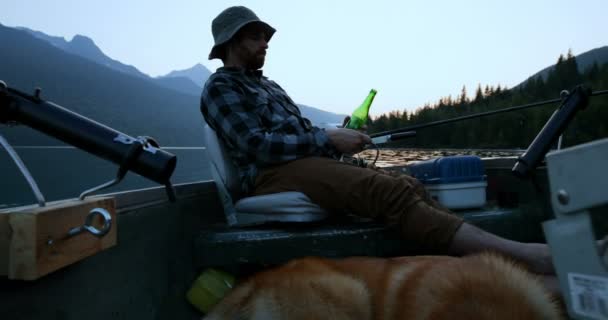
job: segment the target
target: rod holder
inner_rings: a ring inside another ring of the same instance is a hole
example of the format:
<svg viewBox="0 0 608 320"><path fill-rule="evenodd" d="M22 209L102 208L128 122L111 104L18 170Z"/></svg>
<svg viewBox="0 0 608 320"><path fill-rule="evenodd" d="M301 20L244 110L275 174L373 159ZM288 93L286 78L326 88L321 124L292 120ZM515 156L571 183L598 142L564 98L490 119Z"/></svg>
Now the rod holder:
<svg viewBox="0 0 608 320"><path fill-rule="evenodd" d="M177 161L176 156L159 148L157 143L149 138L144 139L131 137L123 133L50 102L41 99L41 90L37 87L34 94L30 95L8 87L5 82L0 81L0 123L16 122L32 128L120 166L119 171L132 171L153 181L166 186L171 184L170 178L174 171ZM134 144L141 144L135 153L133 148Z"/></svg>
<svg viewBox="0 0 608 320"><path fill-rule="evenodd" d="M591 90L579 85L565 98L558 108L549 119L530 145L523 155L519 157L512 171L514 175L520 178L527 178L530 174L541 162L551 147L563 132L579 110L583 110L588 104Z"/></svg>

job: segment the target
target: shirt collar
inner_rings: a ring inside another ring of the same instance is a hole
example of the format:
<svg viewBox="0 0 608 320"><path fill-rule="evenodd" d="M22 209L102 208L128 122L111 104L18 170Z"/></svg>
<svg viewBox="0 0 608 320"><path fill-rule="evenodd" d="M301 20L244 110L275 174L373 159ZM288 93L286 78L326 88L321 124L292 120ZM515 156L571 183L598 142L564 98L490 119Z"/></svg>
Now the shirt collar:
<svg viewBox="0 0 608 320"><path fill-rule="evenodd" d="M242 67L221 67L217 69L217 72L220 72L233 73L256 77L258 79L262 78L263 74L263 70L249 70Z"/></svg>

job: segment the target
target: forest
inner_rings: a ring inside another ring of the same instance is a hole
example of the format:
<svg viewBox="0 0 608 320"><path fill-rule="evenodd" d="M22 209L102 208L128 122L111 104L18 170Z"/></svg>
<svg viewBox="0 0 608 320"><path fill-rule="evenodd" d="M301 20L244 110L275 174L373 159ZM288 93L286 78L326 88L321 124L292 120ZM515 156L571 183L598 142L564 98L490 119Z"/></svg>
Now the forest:
<svg viewBox="0 0 608 320"><path fill-rule="evenodd" d="M561 90L571 90L578 85L585 85L595 91L608 90L608 63L599 64L595 62L584 70L580 70L575 57L570 51L565 55L560 55L555 66L546 73L533 76L514 88L505 88L498 85L478 85L472 97L465 86L457 97L447 96L434 103L430 103L412 112L396 110L370 120L368 124L370 134L478 113L501 109L560 97ZM528 109L457 122L418 130L415 138L394 142L390 147L444 148L526 148L560 104L556 103ZM570 146L601 138L608 137L608 95L591 97L588 107L578 113L563 135L563 146Z"/></svg>

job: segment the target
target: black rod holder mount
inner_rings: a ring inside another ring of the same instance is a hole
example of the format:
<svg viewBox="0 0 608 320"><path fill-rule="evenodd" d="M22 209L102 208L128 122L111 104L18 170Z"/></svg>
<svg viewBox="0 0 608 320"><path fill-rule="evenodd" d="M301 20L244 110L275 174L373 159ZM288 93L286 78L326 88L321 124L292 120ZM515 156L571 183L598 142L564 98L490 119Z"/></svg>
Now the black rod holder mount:
<svg viewBox="0 0 608 320"><path fill-rule="evenodd" d="M564 99L558 108L549 119L522 156L519 157L512 170L513 174L520 178L527 178L530 174L541 162L550 148L557 140L572 120L578 111L583 110L588 104L591 93L590 89L579 85Z"/></svg>
<svg viewBox="0 0 608 320"><path fill-rule="evenodd" d="M176 156L161 149L150 140L141 138L134 138L88 118L48 101L41 99L39 88L34 95L29 95L7 86L4 82L0 81L0 124L16 122L25 125L118 165L123 169L132 171L151 180L164 185L170 184L170 178L176 166L177 160ZM134 158L132 153L133 145L142 143L142 141L148 141L153 143L143 142L142 149ZM124 168L126 162L128 162L128 167Z"/></svg>

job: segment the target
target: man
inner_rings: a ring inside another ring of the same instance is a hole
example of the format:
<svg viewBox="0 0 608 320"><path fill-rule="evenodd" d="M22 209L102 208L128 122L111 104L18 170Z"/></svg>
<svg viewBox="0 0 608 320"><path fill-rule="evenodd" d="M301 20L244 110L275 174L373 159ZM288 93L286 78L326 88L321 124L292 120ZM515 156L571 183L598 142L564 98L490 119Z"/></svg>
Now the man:
<svg viewBox="0 0 608 320"><path fill-rule="evenodd" d="M208 59L220 58L225 66L218 69L206 82L201 99L201 110L207 123L215 130L239 168L243 192L250 195L258 195L289 191L300 191L329 212L347 212L380 220L399 229L404 240L425 248L428 252L462 255L484 250L494 250L511 256L528 264L533 271L543 274L554 273L548 248L545 244L526 244L497 237L468 224L434 202L415 179L406 176L396 177L378 171L351 165L334 160L339 153L353 154L362 151L365 145L371 142L370 137L361 132L344 128L325 130L313 126L309 120L302 117L297 106L279 85L263 76L262 71L269 42L275 32L274 28L262 21L246 7L230 7L218 15L212 22L212 31L215 42Z"/></svg>

